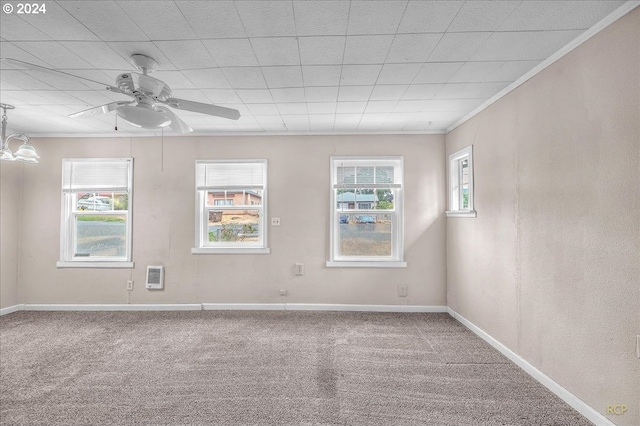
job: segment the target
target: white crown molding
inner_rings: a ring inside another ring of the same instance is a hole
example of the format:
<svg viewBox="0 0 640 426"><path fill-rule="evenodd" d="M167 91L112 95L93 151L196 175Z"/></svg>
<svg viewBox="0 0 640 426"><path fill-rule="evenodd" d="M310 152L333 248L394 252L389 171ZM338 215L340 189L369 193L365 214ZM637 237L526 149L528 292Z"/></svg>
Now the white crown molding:
<svg viewBox="0 0 640 426"><path fill-rule="evenodd" d="M469 329L505 356L528 374L593 423L600 426L615 426L615 424L575 395L545 374L480 328L465 318L449 307L448 312L451 316Z"/></svg>
<svg viewBox="0 0 640 426"><path fill-rule="evenodd" d="M583 33L545 60L508 86L447 128L445 135L472 118L509 93L563 57L595 35L640 5L640 0L632 0L625 3L613 12Z"/></svg>

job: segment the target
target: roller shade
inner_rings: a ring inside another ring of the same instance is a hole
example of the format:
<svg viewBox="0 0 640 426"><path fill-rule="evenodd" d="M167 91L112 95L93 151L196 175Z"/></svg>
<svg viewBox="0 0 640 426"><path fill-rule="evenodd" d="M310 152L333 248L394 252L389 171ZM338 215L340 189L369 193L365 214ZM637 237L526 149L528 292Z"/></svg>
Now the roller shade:
<svg viewBox="0 0 640 426"><path fill-rule="evenodd" d="M401 160L372 160L368 164L366 160L351 161L346 160L336 162L335 180L333 184L334 188L400 188L402 185Z"/></svg>
<svg viewBox="0 0 640 426"><path fill-rule="evenodd" d="M196 162L196 186L197 190L217 189L243 189L254 188L258 189L263 188L265 184L266 168L266 160L248 162Z"/></svg>
<svg viewBox="0 0 640 426"><path fill-rule="evenodd" d="M62 184L62 189L65 193L88 192L128 192L130 188L132 159L85 159L79 160L63 159Z"/></svg>

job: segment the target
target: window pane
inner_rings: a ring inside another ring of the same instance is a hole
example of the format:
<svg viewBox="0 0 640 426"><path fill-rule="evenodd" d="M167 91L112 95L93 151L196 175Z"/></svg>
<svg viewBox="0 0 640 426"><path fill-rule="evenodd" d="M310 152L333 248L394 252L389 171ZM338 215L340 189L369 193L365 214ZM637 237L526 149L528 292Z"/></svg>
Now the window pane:
<svg viewBox="0 0 640 426"><path fill-rule="evenodd" d="M345 214L339 215L339 251L341 256L383 256L387 257L392 255L392 233L391 214L373 213L369 214Z"/></svg>
<svg viewBox="0 0 640 426"><path fill-rule="evenodd" d="M76 229L76 244L74 257L126 257L126 215L122 214L105 215L77 214L75 223Z"/></svg>
<svg viewBox="0 0 640 426"><path fill-rule="evenodd" d="M124 193L75 193L76 201L76 211L85 211L89 210L94 211L107 211L118 210L123 211L128 209L128 194Z"/></svg>
<svg viewBox="0 0 640 426"><path fill-rule="evenodd" d="M248 189L234 190L233 191L227 190L216 190L207 192L207 205L212 206L241 206L262 205L262 198L263 190L259 189Z"/></svg>
<svg viewBox="0 0 640 426"><path fill-rule="evenodd" d="M347 189L349 190L338 189L336 193L336 206L338 210L368 209L387 210L393 210L394 206L393 201L394 197L392 189Z"/></svg>
<svg viewBox="0 0 640 426"><path fill-rule="evenodd" d="M219 242L233 242L254 243L259 241L260 231L260 210L210 210L208 213L208 240L210 243Z"/></svg>

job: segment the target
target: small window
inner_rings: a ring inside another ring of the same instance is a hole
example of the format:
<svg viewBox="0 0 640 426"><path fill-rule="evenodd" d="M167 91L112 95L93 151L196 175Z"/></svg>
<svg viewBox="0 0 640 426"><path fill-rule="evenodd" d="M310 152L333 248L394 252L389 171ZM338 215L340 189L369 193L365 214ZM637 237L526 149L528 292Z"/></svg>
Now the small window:
<svg viewBox="0 0 640 426"><path fill-rule="evenodd" d="M132 197L132 159L64 159L62 165L62 207L60 260L57 267L133 267L131 260L131 219Z"/></svg>
<svg viewBox="0 0 640 426"><path fill-rule="evenodd" d="M403 257L403 217L402 213L403 197L403 157L331 157L331 176L332 180L331 197L331 238L330 259L327 263L327 267L406 267Z"/></svg>
<svg viewBox="0 0 640 426"><path fill-rule="evenodd" d="M269 253L266 230L267 164L266 160L239 160L235 161L196 161L196 244L191 253L199 254Z"/></svg>
<svg viewBox="0 0 640 426"><path fill-rule="evenodd" d="M474 208L473 167L472 145L449 156L449 180L448 184L449 194L449 210L445 213L449 217L476 217L476 212Z"/></svg>

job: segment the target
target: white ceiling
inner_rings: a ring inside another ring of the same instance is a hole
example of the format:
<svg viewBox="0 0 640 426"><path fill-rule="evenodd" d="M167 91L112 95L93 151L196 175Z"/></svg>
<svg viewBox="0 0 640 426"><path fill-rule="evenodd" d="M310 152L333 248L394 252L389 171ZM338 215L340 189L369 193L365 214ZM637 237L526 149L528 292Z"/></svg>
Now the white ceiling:
<svg viewBox="0 0 640 426"><path fill-rule="evenodd" d="M14 7L13 14L1 13L0 46L1 57L17 59L114 85L117 74L134 70L128 57L139 52L157 59L160 68L151 75L171 85L174 97L237 108L243 116L237 121L173 110L199 134L288 134L413 133L441 133L622 6L625 1L313 1L47 1L45 14L29 15L16 13L17 2L9 1ZM68 114L128 97L105 90L103 86L57 74L18 67L2 62L0 101L17 107L8 112L8 132L25 132L30 135L114 135L114 112L92 118L68 118ZM149 134L118 120L119 134Z"/></svg>

